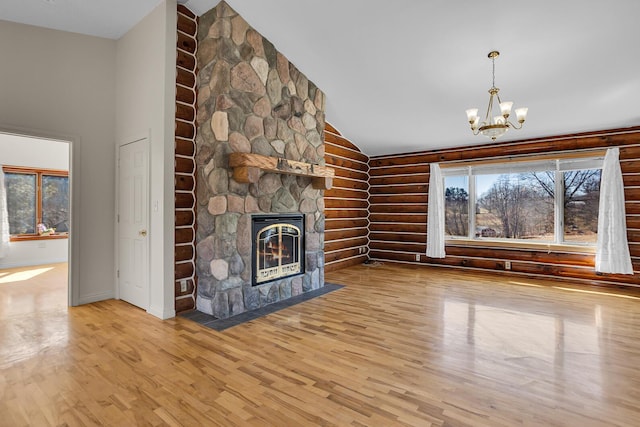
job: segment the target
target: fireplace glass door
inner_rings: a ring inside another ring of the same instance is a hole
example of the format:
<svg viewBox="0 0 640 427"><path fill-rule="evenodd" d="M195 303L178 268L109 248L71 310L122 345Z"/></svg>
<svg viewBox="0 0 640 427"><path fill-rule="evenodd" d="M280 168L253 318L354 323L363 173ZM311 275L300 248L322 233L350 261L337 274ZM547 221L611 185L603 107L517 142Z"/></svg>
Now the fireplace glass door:
<svg viewBox="0 0 640 427"><path fill-rule="evenodd" d="M254 284L259 284L301 273L303 272L303 234L302 221L285 217L271 218L259 218L254 221L254 236L253 249L255 274L254 275Z"/></svg>

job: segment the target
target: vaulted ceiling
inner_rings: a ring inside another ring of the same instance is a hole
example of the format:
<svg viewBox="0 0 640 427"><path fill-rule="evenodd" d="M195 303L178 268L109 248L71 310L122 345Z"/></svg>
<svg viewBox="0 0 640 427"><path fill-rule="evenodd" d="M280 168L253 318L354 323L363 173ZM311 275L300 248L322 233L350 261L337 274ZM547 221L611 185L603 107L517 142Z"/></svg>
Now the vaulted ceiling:
<svg viewBox="0 0 640 427"><path fill-rule="evenodd" d="M358 0L228 0L229 4L327 94L327 120L369 155L426 150L485 143L487 138L471 135L464 110L471 107L486 109L492 70L487 52L498 49L502 54L496 61L496 82L503 100L513 100L515 106L529 106L529 116L523 130L509 132L502 141L640 125L640 49L637 44L640 39L640 3L636 0L586 1L582 0L542 0L527 2L451 0L402 0L392 1ZM0 5L0 19L117 39L159 4L161 0L3 0ZM218 4L218 0L188 0L185 5L199 15Z"/></svg>

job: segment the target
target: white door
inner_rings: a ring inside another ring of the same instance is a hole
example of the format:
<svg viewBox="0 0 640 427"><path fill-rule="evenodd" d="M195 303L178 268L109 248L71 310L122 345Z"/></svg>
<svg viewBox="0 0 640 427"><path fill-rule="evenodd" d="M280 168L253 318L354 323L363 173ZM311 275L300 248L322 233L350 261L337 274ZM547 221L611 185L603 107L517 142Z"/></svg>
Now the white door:
<svg viewBox="0 0 640 427"><path fill-rule="evenodd" d="M118 274L119 298L146 310L149 306L148 252L148 212L149 200L148 177L148 139L142 139L119 147L118 169L118 227L119 231L118 252Z"/></svg>

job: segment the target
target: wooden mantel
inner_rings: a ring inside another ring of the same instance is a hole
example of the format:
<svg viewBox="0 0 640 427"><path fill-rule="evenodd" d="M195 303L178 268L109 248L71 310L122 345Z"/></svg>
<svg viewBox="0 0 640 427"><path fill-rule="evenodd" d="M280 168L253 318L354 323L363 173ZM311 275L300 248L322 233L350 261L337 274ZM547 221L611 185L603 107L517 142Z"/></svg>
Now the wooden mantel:
<svg viewBox="0 0 640 427"><path fill-rule="evenodd" d="M275 157L249 153L231 153L229 156L229 165L233 170L233 177L237 182L246 183L257 183L259 179L261 170L267 172L312 177L313 188L327 190L332 187L332 182L335 172L333 168L322 166Z"/></svg>

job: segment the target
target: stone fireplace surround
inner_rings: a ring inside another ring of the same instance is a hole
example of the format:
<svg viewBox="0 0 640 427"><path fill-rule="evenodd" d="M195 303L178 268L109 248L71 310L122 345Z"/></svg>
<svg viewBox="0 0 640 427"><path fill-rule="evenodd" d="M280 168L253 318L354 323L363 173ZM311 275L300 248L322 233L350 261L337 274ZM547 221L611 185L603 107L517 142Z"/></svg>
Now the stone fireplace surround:
<svg viewBox="0 0 640 427"><path fill-rule="evenodd" d="M310 177L263 172L256 183L240 183L233 179L229 161L229 153L251 153L324 166L324 146L323 142L325 95L226 3L222 2L200 17L198 35L198 129L196 139L197 195L197 237L196 273L198 278L197 310L223 319L324 286L324 206L323 191L315 188ZM302 274L252 287L251 238L251 215L269 213L305 213L305 270Z"/></svg>

